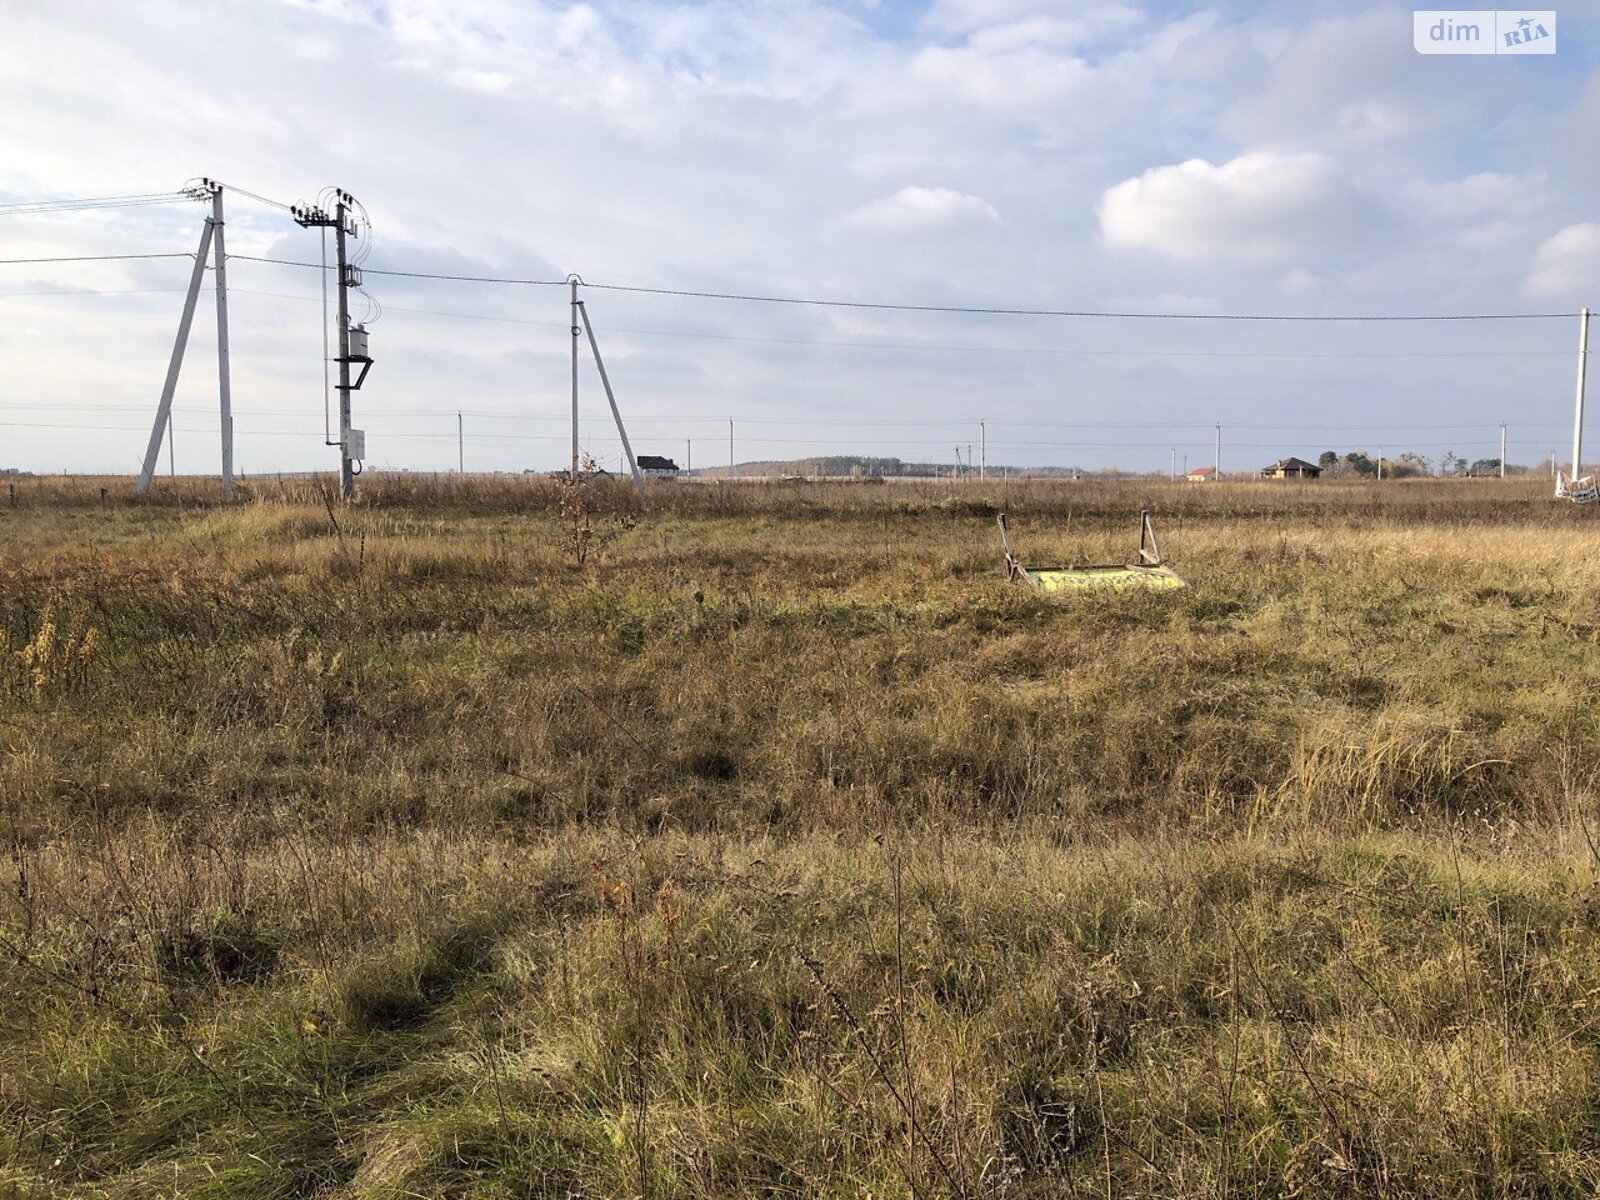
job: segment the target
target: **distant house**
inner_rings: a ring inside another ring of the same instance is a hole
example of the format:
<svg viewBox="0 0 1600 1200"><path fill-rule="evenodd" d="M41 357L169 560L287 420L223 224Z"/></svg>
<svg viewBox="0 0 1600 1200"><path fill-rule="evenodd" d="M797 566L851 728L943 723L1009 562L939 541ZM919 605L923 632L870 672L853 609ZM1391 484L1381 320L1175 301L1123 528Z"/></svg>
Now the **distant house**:
<svg viewBox="0 0 1600 1200"><path fill-rule="evenodd" d="M1317 479L1323 470L1320 466L1291 456L1280 460L1263 468L1260 473L1263 478L1290 479Z"/></svg>
<svg viewBox="0 0 1600 1200"><path fill-rule="evenodd" d="M653 455L642 455L637 458L637 463L642 475L647 478L668 479L676 479L680 473L680 469L674 461L665 457Z"/></svg>
<svg viewBox="0 0 1600 1200"><path fill-rule="evenodd" d="M1217 477L1216 467L1211 466L1194 468L1188 472L1185 477L1188 482L1197 483L1214 481Z"/></svg>

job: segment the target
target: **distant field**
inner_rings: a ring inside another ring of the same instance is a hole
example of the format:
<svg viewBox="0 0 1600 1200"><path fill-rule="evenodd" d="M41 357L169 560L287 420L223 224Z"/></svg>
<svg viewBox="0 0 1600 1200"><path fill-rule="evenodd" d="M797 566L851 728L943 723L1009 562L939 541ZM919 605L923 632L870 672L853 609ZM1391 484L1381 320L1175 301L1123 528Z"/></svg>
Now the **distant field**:
<svg viewBox="0 0 1600 1200"><path fill-rule="evenodd" d="M568 492L546 479L366 476L353 507L325 503L317 480L248 481L231 508L200 482L159 483L147 502L124 480L19 480L0 506L0 1196L432 1197L1594 1195L1600 1172L1600 514L1550 500L1546 480L1341 483L714 484ZM1005 580L993 515L1003 507L1025 560L1125 560L1148 507L1186 591L1041 600Z"/></svg>

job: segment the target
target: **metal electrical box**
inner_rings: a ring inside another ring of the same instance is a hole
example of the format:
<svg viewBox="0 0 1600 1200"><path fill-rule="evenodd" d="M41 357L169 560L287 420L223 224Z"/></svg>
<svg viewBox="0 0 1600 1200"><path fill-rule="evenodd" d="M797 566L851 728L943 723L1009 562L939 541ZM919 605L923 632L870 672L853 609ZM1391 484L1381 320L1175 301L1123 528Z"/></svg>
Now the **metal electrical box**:
<svg viewBox="0 0 1600 1200"><path fill-rule="evenodd" d="M370 361L368 350L368 331L360 324L350 327L348 334L348 356L351 361Z"/></svg>
<svg viewBox="0 0 1600 1200"><path fill-rule="evenodd" d="M346 438L346 456L352 460L359 461L365 461L365 430L352 428L347 431Z"/></svg>

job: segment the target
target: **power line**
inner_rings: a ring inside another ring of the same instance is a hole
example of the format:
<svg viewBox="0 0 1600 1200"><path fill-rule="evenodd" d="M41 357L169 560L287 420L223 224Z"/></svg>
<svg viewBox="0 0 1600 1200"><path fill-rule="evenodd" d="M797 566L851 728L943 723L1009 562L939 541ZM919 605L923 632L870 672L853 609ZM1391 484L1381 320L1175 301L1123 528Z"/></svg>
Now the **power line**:
<svg viewBox="0 0 1600 1200"><path fill-rule="evenodd" d="M266 197L238 186L234 184L219 180L212 180L230 193L243 196L268 206L290 213L293 209L292 205ZM242 257L229 254L230 258Z"/></svg>
<svg viewBox="0 0 1600 1200"><path fill-rule="evenodd" d="M136 294L169 293L179 293L186 292L186 288L137 288L133 289L71 289L17 292L0 292L0 299L70 296L120 296Z"/></svg>
<svg viewBox="0 0 1600 1200"><path fill-rule="evenodd" d="M106 208L133 207L184 202L204 198L197 192L204 182L197 177L182 189L168 192L138 193L97 197L66 198L15 202L0 204L0 216L40 214ZM233 193L286 212L292 210L290 205L230 183L212 180Z"/></svg>
<svg viewBox="0 0 1600 1200"><path fill-rule="evenodd" d="M568 280L546 280L500 277L453 275L449 274L377 269L362 267L364 274L445 281L501 284L523 286L568 286ZM319 270L326 270L321 264L250 255L230 255L231 259Z"/></svg>
<svg viewBox="0 0 1600 1200"><path fill-rule="evenodd" d="M764 337L693 331L665 330L616 326L608 328L609 333L760 344L827 347L872 350L957 352L1023 355L1221 359L1329 359L1334 360L1522 357L1570 357L1570 351L1560 350L1352 352L1163 351L1159 350L1065 348L1055 347L992 347L951 343L896 343ZM386 311L558 329L566 329L562 323L388 305ZM251 294L291 299L310 299L278 293L251 292Z"/></svg>
<svg viewBox="0 0 1600 1200"><path fill-rule="evenodd" d="M897 303L714 292L580 281L578 286L610 291L686 298L726 300L738 302L971 315L1122 319L1321 322L1406 322L1540 320L1570 318L1569 312L1435 314L1227 314L1019 308ZM569 280L547 280L367 269L369 274L443 281L486 283L527 286L568 286ZM258 256L234 255L236 259L319 270L320 264Z"/></svg>
<svg viewBox="0 0 1600 1200"><path fill-rule="evenodd" d="M894 303L711 292L598 283L583 283L587 287L618 292L759 303L974 315L1134 319L1246 321L1337 322L1369 322L1477 321L1569 318L1572 313L1430 314L1223 314L1015 308Z"/></svg>
<svg viewBox="0 0 1600 1200"><path fill-rule="evenodd" d="M192 198L186 191L131 194L114 196L15 202L0 205L0 217L8 216L48 215L52 213L128 207L136 207L184 202Z"/></svg>
<svg viewBox="0 0 1600 1200"><path fill-rule="evenodd" d="M894 343L847 341L832 339L771 338L700 331L668 330L617 326L609 330L617 334L747 343L916 352L956 352L1025 355L1194 359L1349 360L1569 357L1570 351L1558 350L1347 352L1291 351L1176 351L1137 349L1098 349L1063 347L993 347L951 343ZM541 328L566 329L566 324L484 314L387 305L384 311ZM184 291L179 289L72 290L0 293L0 299L15 297L132 294L136 292ZM234 287L230 293L314 303L319 302L317 297ZM251 256L229 255L231 261Z"/></svg>
<svg viewBox="0 0 1600 1200"><path fill-rule="evenodd" d="M0 259L0 265L91 262L165 259L185 258L193 260L195 254L186 252L64 256Z"/></svg>

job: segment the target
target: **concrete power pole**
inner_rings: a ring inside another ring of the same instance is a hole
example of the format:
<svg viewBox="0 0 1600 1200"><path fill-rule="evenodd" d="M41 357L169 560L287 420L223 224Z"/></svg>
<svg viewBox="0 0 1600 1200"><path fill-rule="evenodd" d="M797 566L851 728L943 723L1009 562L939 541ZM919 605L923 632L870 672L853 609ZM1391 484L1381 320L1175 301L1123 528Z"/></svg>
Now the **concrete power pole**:
<svg viewBox="0 0 1600 1200"><path fill-rule="evenodd" d="M1572 469L1571 480L1575 481L1581 473L1581 455L1586 379L1586 367L1590 310L1584 307L1580 314L1580 333L1574 423Z"/></svg>
<svg viewBox="0 0 1600 1200"><path fill-rule="evenodd" d="M338 368L340 467L340 495L348 500L353 494L353 463L350 454L349 436L351 420L349 288L347 245L348 219L343 193L339 193L335 210L335 237L338 290L337 306L339 338Z"/></svg>
<svg viewBox="0 0 1600 1200"><path fill-rule="evenodd" d="M458 409L458 474L464 475L464 431L463 416L462 412Z"/></svg>
<svg viewBox="0 0 1600 1200"><path fill-rule="evenodd" d="M579 340L582 331L579 324L577 290L579 278L576 274L568 276L570 287L570 305L569 318L571 341L571 442L570 481L576 482L579 472L579 419L578 374Z"/></svg>
<svg viewBox="0 0 1600 1200"><path fill-rule="evenodd" d="M986 480L986 422L980 419L980 465L979 476L980 482Z"/></svg>
<svg viewBox="0 0 1600 1200"><path fill-rule="evenodd" d="M224 228L223 187L208 180L206 185L211 187L214 231L215 289L219 383L221 457L221 485L224 500L232 500L234 490L234 446L231 392L226 263Z"/></svg>
<svg viewBox="0 0 1600 1200"><path fill-rule="evenodd" d="M1220 481L1221 476L1220 471L1220 458L1222 438L1222 426L1217 422L1215 436L1214 475L1213 477L1215 481Z"/></svg>
<svg viewBox="0 0 1600 1200"><path fill-rule="evenodd" d="M353 496L355 463L365 458L365 432L351 427L352 392L361 388L373 362L368 353L367 332L363 326L351 327L349 310L349 290L361 287L361 273L348 260L348 239L356 234L350 215L354 197L346 191L334 189L335 209L331 216L321 207L298 205L290 209L294 219L303 227L333 227L335 232L336 264L338 295L337 307L339 336L337 357L339 404L340 494L346 500ZM361 374L353 383L349 367L358 362L362 364Z"/></svg>
<svg viewBox="0 0 1600 1200"><path fill-rule="evenodd" d="M226 300L226 274L222 243L222 185L209 179L184 193L191 199L212 201L212 213L205 221L160 399L136 485L136 493L143 494L150 487L157 465L162 439L167 441L169 452L169 474L175 475L172 404L209 256L215 243L216 249L219 380L220 388L223 492L226 499L232 495L232 428Z"/></svg>
<svg viewBox="0 0 1600 1200"><path fill-rule="evenodd" d="M155 470L163 435L170 436L172 403L201 286L214 229L212 221L207 219L201 237L163 389L135 491L141 494L149 488Z"/></svg>
<svg viewBox="0 0 1600 1200"><path fill-rule="evenodd" d="M578 304L578 314L589 343L599 377L615 422L623 449L623 461L631 471L635 486L642 495L644 488L644 480L631 446L609 378L585 304L581 300ZM619 462L619 474L623 466Z"/></svg>

